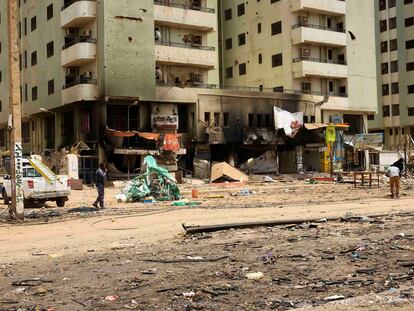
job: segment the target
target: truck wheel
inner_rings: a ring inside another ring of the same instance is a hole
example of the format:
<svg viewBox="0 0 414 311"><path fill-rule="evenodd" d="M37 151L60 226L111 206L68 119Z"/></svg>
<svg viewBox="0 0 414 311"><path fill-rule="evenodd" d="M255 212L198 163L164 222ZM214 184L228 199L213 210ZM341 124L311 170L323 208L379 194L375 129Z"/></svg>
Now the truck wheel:
<svg viewBox="0 0 414 311"><path fill-rule="evenodd" d="M4 204L6 205L10 204L10 201L7 195L5 190L3 188L2 195L4 200Z"/></svg>
<svg viewBox="0 0 414 311"><path fill-rule="evenodd" d="M58 198L57 197L56 202L57 207L64 207L65 203L66 200L63 198Z"/></svg>

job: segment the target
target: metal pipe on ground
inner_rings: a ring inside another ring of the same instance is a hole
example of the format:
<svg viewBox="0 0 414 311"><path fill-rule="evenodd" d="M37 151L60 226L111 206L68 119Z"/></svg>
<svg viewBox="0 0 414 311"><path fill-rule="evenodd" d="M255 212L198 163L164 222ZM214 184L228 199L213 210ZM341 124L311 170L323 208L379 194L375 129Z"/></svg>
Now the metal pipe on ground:
<svg viewBox="0 0 414 311"><path fill-rule="evenodd" d="M206 233L226 230L235 229L245 229L261 227L285 226L290 225L298 225L306 223L320 223L332 221L350 221L359 222L357 221L366 222L370 219L388 216L404 216L404 213L390 214L388 213L386 214L367 215L361 216L352 215L341 217L318 218L302 219L289 219L285 220L263 221L254 222L236 223L220 224L216 225L192 226L188 226L183 223L182 226L186 233L187 234L191 234ZM409 214L411 217L412 215L410 212Z"/></svg>

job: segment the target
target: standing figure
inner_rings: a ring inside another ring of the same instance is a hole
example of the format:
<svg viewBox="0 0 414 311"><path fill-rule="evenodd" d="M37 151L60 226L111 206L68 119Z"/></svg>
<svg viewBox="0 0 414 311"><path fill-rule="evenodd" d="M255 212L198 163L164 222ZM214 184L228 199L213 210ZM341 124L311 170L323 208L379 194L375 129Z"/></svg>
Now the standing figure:
<svg viewBox="0 0 414 311"><path fill-rule="evenodd" d="M99 204L101 209L104 209L104 189L105 181L107 174L107 169L106 169L104 164L100 163L98 170L96 172L96 185L98 193L98 196L96 200L93 205L94 207L98 208L98 202Z"/></svg>
<svg viewBox="0 0 414 311"><path fill-rule="evenodd" d="M391 197L396 199L399 198L400 184L400 170L399 168L395 166L391 166L388 170L386 175L390 178Z"/></svg>

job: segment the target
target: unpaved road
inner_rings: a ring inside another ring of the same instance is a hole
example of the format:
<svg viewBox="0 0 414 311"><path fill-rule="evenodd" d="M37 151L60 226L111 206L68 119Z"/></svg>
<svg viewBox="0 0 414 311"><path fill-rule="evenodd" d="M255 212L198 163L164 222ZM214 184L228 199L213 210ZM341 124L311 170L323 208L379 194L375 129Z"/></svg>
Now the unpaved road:
<svg viewBox="0 0 414 311"><path fill-rule="evenodd" d="M365 201L348 203L340 203L320 205L283 206L284 202L280 202L273 207L259 208L238 208L224 209L196 208L148 207L149 211L139 210L136 215L120 216L102 216L45 224L24 226L0 225L0 264L18 261L29 261L35 258L33 254L40 253L55 256L62 256L75 253L79 254L86 253L88 249L102 250L109 249L115 245L125 243L132 238L146 244L170 239L183 232L181 224L193 225L202 224L217 224L231 222L242 222L302 218L314 218L337 217L342 216L348 212L361 215L390 213L402 211L414 211L414 199L402 199L398 200L384 199L373 199Z"/></svg>

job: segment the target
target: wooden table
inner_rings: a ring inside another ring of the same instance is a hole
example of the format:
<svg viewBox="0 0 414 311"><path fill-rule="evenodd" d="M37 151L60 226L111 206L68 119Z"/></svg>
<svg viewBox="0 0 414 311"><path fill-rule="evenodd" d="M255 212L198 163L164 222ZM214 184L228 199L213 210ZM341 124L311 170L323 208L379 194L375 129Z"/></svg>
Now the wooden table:
<svg viewBox="0 0 414 311"><path fill-rule="evenodd" d="M380 172L376 171L378 172L364 171L366 172L354 172L354 187L356 188L360 180L361 187L365 187L365 181L368 181L368 185L371 190L373 183L373 181L377 181L376 182L378 189L380 186ZM375 180L374 180L373 180L373 176L375 176ZM358 179L359 175L361 177Z"/></svg>

